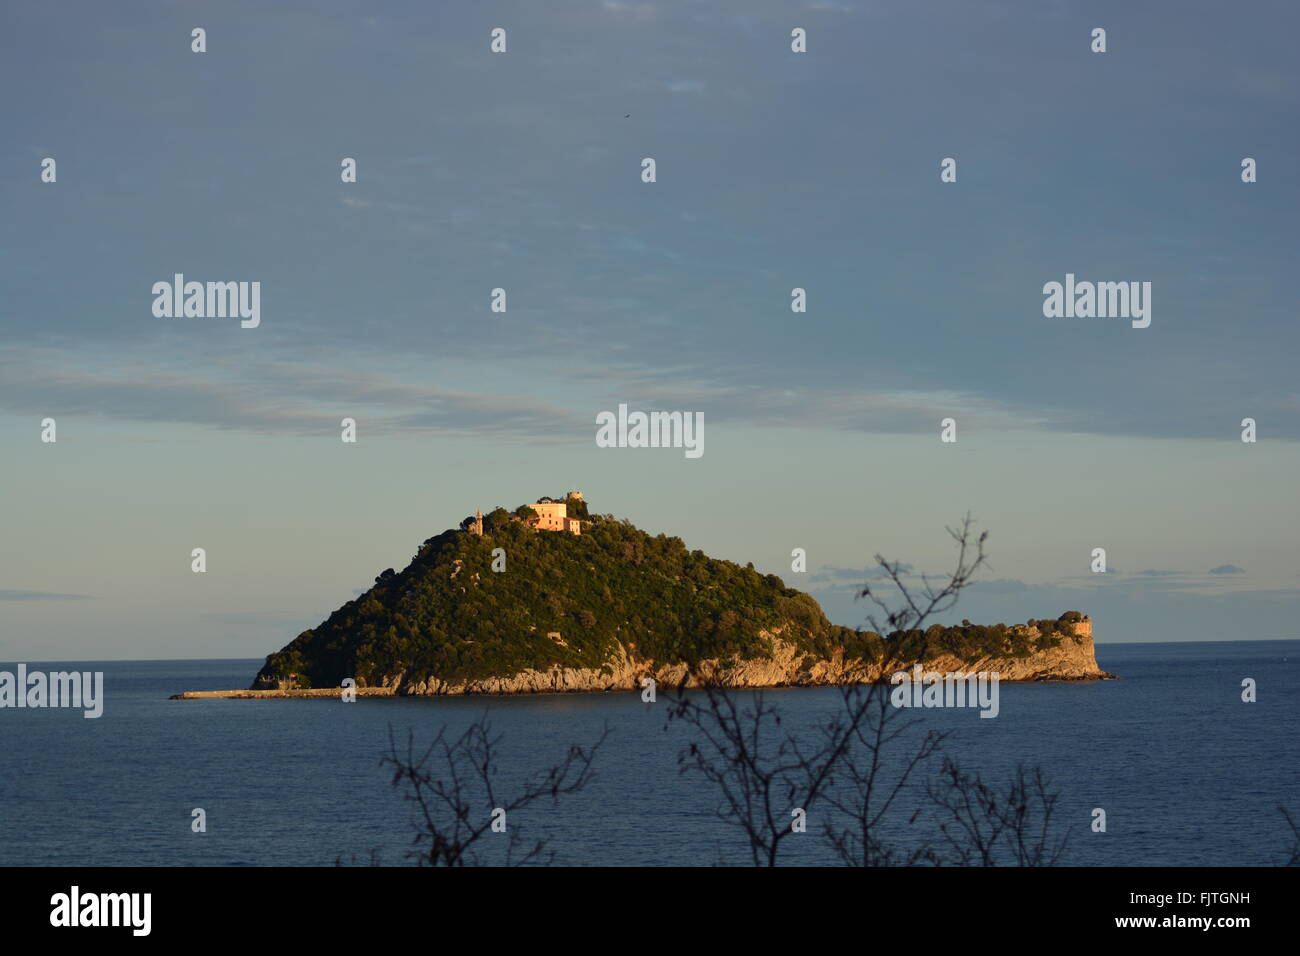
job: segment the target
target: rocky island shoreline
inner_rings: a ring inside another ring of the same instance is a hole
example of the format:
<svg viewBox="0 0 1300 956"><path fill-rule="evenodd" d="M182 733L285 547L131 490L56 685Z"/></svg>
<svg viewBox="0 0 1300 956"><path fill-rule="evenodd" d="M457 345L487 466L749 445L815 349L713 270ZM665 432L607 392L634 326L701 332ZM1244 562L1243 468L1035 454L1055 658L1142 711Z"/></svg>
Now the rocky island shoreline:
<svg viewBox="0 0 1300 956"><path fill-rule="evenodd" d="M556 666L545 671L527 670L511 676L447 681L431 678L415 681L397 680L377 686L353 687L357 697L398 697L580 693L641 691L643 678L652 678L660 688L677 687L686 675L685 664L661 665L633 661L625 655L610 669L567 669ZM806 666L795 648L776 639L771 660L706 662L698 669L719 685L740 689L833 686L849 683L888 682L893 673L910 671L915 662L893 661L880 665L851 665L840 655ZM1001 682L1084 681L1116 679L1116 675L1101 670L1095 659L1091 618L1076 623L1069 644L1035 652L1022 659L990 657L965 661L949 654L925 660L923 666L926 672L951 673L996 672ZM277 687L185 692L170 699L247 699L338 698L348 687L301 688ZM694 675L685 682L688 688L702 686L703 679ZM1035 638L1037 629L1026 628Z"/></svg>
<svg viewBox="0 0 1300 956"><path fill-rule="evenodd" d="M661 687L718 685L735 688L811 687L880 682L919 663L927 673L996 673L1000 682L1083 681L1113 678L1097 665L1090 618L1076 611L1022 625L943 625L885 635L832 625L813 598L784 584L781 578L686 549L680 538L648 534L622 519L591 514L579 492L468 518L459 527L425 541L406 570L381 572L372 588L271 656L247 690L186 691L171 699L259 699L369 697L590 693L640 690L648 678Z"/></svg>

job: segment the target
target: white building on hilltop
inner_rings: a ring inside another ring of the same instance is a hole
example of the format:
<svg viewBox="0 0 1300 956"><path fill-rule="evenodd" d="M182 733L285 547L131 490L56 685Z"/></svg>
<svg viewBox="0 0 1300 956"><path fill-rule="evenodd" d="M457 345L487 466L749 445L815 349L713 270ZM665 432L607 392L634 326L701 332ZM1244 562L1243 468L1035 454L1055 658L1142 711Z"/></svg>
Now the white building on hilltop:
<svg viewBox="0 0 1300 956"><path fill-rule="evenodd" d="M544 496L531 506L537 517L527 519L528 526L541 530L568 532L578 536L581 532L581 520L568 515L568 500L583 502L582 492L569 492L565 500L561 501ZM465 520L460 527L472 535L483 536L485 529L485 519L481 511L476 510L475 515ZM522 520L518 514L512 516L513 520Z"/></svg>
<svg viewBox="0 0 1300 956"><path fill-rule="evenodd" d="M537 513L535 527L541 530L566 531L575 535L580 534L580 520L567 516L567 501L556 501L548 497L543 497L531 506ZM581 500L581 493L571 493L569 497Z"/></svg>

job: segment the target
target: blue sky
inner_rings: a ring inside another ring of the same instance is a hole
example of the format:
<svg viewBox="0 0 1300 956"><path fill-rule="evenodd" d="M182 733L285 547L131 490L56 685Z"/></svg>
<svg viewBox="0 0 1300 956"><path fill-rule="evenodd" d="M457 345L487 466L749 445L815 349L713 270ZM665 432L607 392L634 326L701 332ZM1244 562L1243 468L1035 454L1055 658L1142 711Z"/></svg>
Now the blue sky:
<svg viewBox="0 0 1300 956"><path fill-rule="evenodd" d="M1289 3L1210 4L618 2L518 3L217 3L8 5L0 14L0 85L6 134L0 142L0 492L0 659L259 656L279 647L469 511L581 488L596 508L811 589L840 624L864 619L850 592L876 551L939 572L951 556L943 529L969 510L990 533L991 570L953 616L1012 621L1078 609L1094 615L1099 641L1296 637L1300 390L1296 383L1297 64L1291 48L1300 13ZM618 406L703 412L706 453L594 447L595 413ZM189 279L261 281L263 322L153 317L151 285L179 271ZM1152 282L1152 323L1042 317L1042 285L1065 277ZM1091 548L1106 547L1112 572L1089 572ZM809 574L790 574L791 548L808 549ZM338 440L341 417L358 419L358 444ZM508 53L489 54L489 31L507 29ZM958 183L939 183L939 161L957 158ZM340 183L342 157L358 159L358 183ZM958 420L958 443L938 442L943 417ZM808 54L789 52L794 26L808 30ZM209 572L190 572L191 548L207 548ZM492 288L508 290L508 313L488 311ZM1259 182L1239 181L1243 156L1258 160ZM57 418L58 443L39 442L43 417ZM793 287L807 288L808 313L790 312ZM1238 440L1245 416L1258 420L1258 443ZM193 27L207 29L208 53L189 51ZM640 182L642 157L656 158L658 182ZM1107 29L1108 52L1089 52L1095 26ZM58 182L39 182L45 156L57 159Z"/></svg>

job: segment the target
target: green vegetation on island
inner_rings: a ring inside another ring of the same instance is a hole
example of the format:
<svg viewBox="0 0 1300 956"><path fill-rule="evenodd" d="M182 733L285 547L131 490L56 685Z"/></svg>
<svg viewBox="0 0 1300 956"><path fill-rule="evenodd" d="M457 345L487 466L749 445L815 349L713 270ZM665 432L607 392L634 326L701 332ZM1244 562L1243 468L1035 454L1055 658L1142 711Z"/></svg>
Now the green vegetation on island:
<svg viewBox="0 0 1300 956"><path fill-rule="evenodd" d="M582 498L568 498L568 517L581 519L580 534L537 530L535 507L497 508L482 517L482 535L476 533L475 518L425 541L404 571L385 570L370 589L269 657L253 686L331 687L352 676L365 687L403 676L414 682L432 677L447 681L502 677L553 667L604 669L623 649L636 658L663 664L771 656L773 632L805 654L807 667L842 650L846 659L875 663L884 655L900 665L951 654L970 661L986 657L1022 657L1060 643L1083 614L1068 612L1056 621L1030 621L1041 633L1035 638L1023 627L963 625L881 635L831 624L814 598L788 586L779 577L690 550L678 536L651 535L614 516L590 514Z"/></svg>

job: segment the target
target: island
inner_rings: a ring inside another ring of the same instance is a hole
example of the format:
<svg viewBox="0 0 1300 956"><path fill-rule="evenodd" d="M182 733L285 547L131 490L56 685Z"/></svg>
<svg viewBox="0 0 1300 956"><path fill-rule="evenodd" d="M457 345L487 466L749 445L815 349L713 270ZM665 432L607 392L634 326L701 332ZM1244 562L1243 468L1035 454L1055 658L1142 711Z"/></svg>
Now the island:
<svg viewBox="0 0 1300 956"><path fill-rule="evenodd" d="M689 550L680 537L643 532L626 519L592 513L580 491L509 510L500 507L465 518L459 527L425 540L405 570L383 570L371 588L269 656L248 690L188 691L173 699L293 697L338 697L346 685L359 696L417 696L624 691L642 688L647 677L661 686L698 686L704 681L737 688L819 686L882 681L919 663L929 672L996 672L1003 681L1081 681L1111 678L1096 665L1091 618L1077 611L1013 626L963 624L881 634L832 624L814 598L785 584L779 576Z"/></svg>

